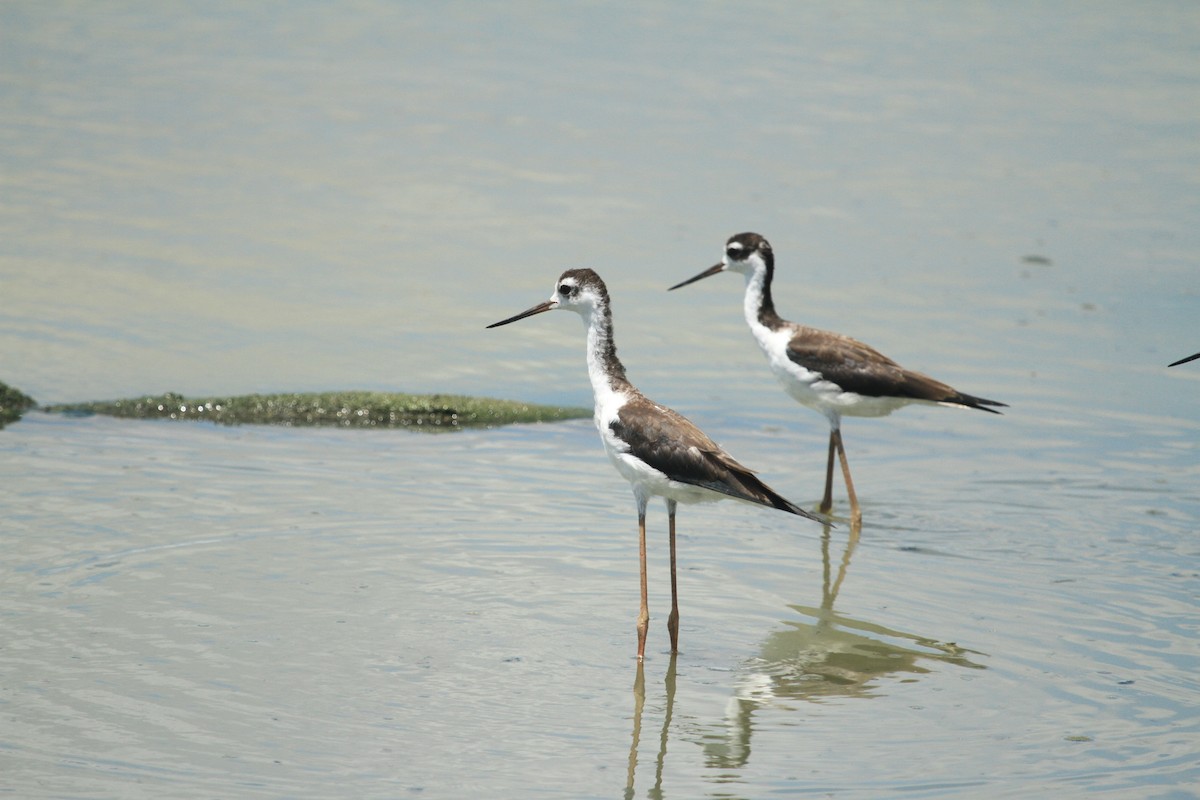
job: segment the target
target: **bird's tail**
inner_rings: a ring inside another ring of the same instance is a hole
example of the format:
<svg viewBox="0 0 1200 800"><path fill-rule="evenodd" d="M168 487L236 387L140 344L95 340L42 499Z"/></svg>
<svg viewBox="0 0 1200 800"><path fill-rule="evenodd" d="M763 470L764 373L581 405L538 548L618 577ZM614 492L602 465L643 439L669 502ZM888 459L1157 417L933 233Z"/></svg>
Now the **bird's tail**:
<svg viewBox="0 0 1200 800"><path fill-rule="evenodd" d="M947 398L941 402L964 407L977 409L998 414L1003 413L992 407L998 407L1007 408L1009 404L963 393L957 393L951 397Z"/></svg>
<svg viewBox="0 0 1200 800"><path fill-rule="evenodd" d="M788 500L772 489L755 475L747 470L737 475L742 492L725 491L731 496L790 513L825 524L830 524L830 520L826 517L813 514Z"/></svg>

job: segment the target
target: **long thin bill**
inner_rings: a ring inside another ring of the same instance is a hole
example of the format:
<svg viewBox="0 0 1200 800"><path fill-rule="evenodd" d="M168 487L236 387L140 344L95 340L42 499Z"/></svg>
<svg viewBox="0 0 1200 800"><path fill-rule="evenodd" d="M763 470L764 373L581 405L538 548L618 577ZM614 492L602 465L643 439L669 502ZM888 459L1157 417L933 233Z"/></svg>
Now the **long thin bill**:
<svg viewBox="0 0 1200 800"><path fill-rule="evenodd" d="M1170 367L1176 366L1182 364L1187 363L1193 360L1200 358L1200 352L1191 356L1186 357L1179 360L1168 365Z"/></svg>
<svg viewBox="0 0 1200 800"><path fill-rule="evenodd" d="M689 279L683 281L673 286L669 287L669 291L685 286L723 271L725 267L724 263L718 263L697 275Z"/></svg>
<svg viewBox="0 0 1200 800"><path fill-rule="evenodd" d="M489 329L509 324L531 316L551 310L558 304L553 301L545 301L527 310L508 318L486 326Z"/></svg>

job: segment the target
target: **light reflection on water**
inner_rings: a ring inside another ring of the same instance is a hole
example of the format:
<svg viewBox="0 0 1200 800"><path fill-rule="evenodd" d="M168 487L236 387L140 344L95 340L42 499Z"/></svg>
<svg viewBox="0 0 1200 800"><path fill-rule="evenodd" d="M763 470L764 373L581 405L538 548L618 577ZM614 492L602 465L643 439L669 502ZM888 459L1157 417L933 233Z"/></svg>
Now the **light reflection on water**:
<svg viewBox="0 0 1200 800"><path fill-rule="evenodd" d="M65 795L101 776L122 794L134 784L318 796L342 782L449 793L467 788L524 786L531 768L565 780L558 758L633 775L634 786L769 785L798 750L826 753L781 785L836 785L871 793L871 781L828 754L865 745L885 786L949 785L999 756L1006 768L1086 778L1111 756L1130 761L1126 787L1155 762L1162 780L1183 780L1194 767L1172 744L1192 732L1194 607L1186 596L1196 571L1181 571L1170 516L1125 514L1118 537L1089 527L1103 515L1091 508L1082 527L1066 528L1072 503L1054 499L1065 490L1086 505L1113 495L1094 482L978 482L971 503L938 501L968 443L942 442L954 456L913 486L893 473L906 457L884 450L864 469L893 507L875 508L857 542L844 526L825 533L737 504L687 510L680 520L683 655L666 658L663 513L651 510L652 630L638 716L630 716L637 578L632 498L605 462L589 421L427 437L400 431L344 432L34 416L7 431L6 485L17 485L30 504L11 519L4 580L7 674L14 675L11 781L50 772ZM734 452L752 451L784 481L795 447L750 431L723 428L719 435ZM1041 494L1034 515L1008 501L1012 487ZM913 747L956 756L916 770ZM616 777L602 770L580 778L595 796ZM970 520L977 508L1008 515Z"/></svg>
<svg viewBox="0 0 1200 800"><path fill-rule="evenodd" d="M776 300L784 316L856 335L906 364L1012 406L1002 418L930 408L845 425L866 524L859 539L732 503L680 511L682 654L666 655L665 514L651 508L651 655L640 670L632 659L637 601L634 504L585 421L425 437L401 431L311 431L32 416L0 433L0 789L19 796L529 796L896 796L1181 796L1196 784L1200 467L1196 402L1200 366L1164 367L1196 347L1196 15L1183 9L1043 8L613 5L562 12L535 5L257 7L216 2L204 6L0 7L0 305L0 378L48 403L174 391L201 394L352 388L458 392L587 405L579 323L562 317L493 337L482 325L544 298L563 267L595 266L612 290L618 343L634 382L689 416L784 495L812 506L819 496L827 428L775 386L740 317L740 282L731 278L678 297L665 288L715 261L728 234L759 229L778 252Z"/></svg>

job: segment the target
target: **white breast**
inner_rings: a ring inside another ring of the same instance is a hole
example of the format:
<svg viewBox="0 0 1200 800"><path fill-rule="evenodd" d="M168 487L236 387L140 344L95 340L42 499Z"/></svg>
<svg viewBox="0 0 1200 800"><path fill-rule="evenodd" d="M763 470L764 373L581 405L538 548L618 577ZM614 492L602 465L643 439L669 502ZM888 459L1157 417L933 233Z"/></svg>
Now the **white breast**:
<svg viewBox="0 0 1200 800"><path fill-rule="evenodd" d="M685 504L714 501L725 498L721 494L702 488L672 480L663 472L654 468L630 453L628 445L614 433L610 424L616 420L619 411L630 398L624 392L597 393L594 420L607 456L619 474L629 482L637 495L647 498L655 496L670 498Z"/></svg>
<svg viewBox="0 0 1200 800"><path fill-rule="evenodd" d="M788 328L771 330L754 319L750 325L756 340L767 359L770 369L790 396L798 402L827 415L846 405L854 402L853 398L860 398L857 394L843 392L836 384L823 379L820 373L811 371L795 363L788 357L787 349L793 334Z"/></svg>

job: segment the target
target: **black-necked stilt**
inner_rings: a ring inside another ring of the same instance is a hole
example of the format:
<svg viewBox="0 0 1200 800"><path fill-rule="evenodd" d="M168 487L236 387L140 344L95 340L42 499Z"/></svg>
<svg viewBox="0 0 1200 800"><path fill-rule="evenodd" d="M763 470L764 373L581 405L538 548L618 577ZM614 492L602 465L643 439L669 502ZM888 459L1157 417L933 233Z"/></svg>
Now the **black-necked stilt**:
<svg viewBox="0 0 1200 800"><path fill-rule="evenodd" d="M840 433L841 416L882 417L907 404L921 402L971 408L997 413L991 406L1006 407L1004 403L968 395L923 374L907 370L869 346L850 337L785 321L776 313L771 294L774 265L772 248L765 238L755 233L740 233L728 239L722 262L674 286L673 290L726 270L746 275L745 318L776 377L795 400L825 415L831 426L824 497L818 509L825 514L831 509L834 454L838 455L851 506L851 522L860 523L861 515Z"/></svg>
<svg viewBox="0 0 1200 800"><path fill-rule="evenodd" d="M1186 363L1196 359L1200 358L1200 352L1187 357L1185 357L1172 363L1167 366L1172 367Z"/></svg>
<svg viewBox="0 0 1200 800"><path fill-rule="evenodd" d="M713 501L729 497L771 507L812 519L816 517L777 494L682 415L650 400L631 384L616 353L609 296L603 280L591 269L572 269L561 273L550 299L516 315L487 326L493 328L553 309L569 309L581 315L587 329L587 363L595 401L594 419L606 452L617 471L631 483L638 510L641 604L637 623L639 660L643 657L649 616L648 607L645 518L649 497L663 496L668 510L672 607L668 621L672 652L677 652L679 619L676 577L675 519L677 503Z"/></svg>

